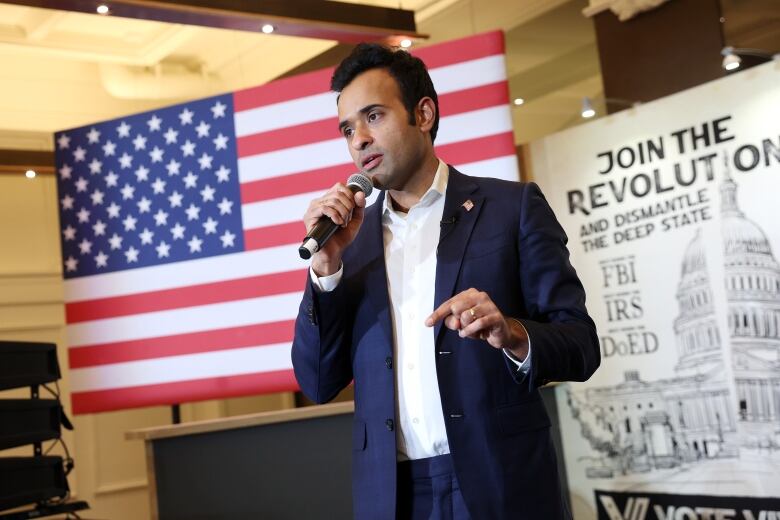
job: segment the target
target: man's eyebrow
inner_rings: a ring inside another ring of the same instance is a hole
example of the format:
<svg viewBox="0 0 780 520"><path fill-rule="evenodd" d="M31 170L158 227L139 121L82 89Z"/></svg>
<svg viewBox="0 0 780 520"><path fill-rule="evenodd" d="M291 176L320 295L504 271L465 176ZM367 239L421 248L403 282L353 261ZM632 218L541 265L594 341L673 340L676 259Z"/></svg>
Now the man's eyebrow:
<svg viewBox="0 0 780 520"><path fill-rule="evenodd" d="M361 114L365 114L376 108L385 106L381 104L370 104L360 109L359 112ZM342 120L344 121L339 122L338 129L339 127L339 132L342 132L344 127L350 123L346 120Z"/></svg>

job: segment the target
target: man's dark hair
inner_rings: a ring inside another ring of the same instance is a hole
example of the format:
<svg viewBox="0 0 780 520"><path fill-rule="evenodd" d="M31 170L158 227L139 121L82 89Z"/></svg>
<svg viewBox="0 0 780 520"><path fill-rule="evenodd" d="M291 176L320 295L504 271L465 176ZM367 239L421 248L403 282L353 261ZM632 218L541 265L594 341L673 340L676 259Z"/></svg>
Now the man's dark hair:
<svg viewBox="0 0 780 520"><path fill-rule="evenodd" d="M407 111L409 124L414 126L415 122L414 110L422 97L429 97L433 100L436 112L434 121L430 132L431 140L435 140L439 122L439 112L438 97L424 63L418 58L403 50L396 50L377 43L360 43L337 67L331 79L331 91L340 92L353 81L355 77L366 71L377 68L385 68L397 82L401 95L402 101Z"/></svg>

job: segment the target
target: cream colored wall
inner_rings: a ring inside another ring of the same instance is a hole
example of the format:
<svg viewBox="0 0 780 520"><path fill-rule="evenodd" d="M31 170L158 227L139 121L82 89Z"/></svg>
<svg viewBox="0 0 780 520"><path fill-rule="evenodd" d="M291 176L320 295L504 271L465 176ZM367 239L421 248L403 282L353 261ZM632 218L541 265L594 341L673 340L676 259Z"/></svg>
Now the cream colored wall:
<svg viewBox="0 0 780 520"><path fill-rule="evenodd" d="M168 406L72 417L70 413L69 387L59 246L56 187L53 175L41 175L31 181L24 177L0 174L0 340L16 340L54 342L58 345L58 357L63 376L60 385L64 406L75 425L75 432L65 432L63 436L75 461L75 470L68 479L75 496L90 503L92 510L87 516L115 520L137 520L149 517L144 448L139 441L124 441L124 432L133 429L169 424L172 415ZM293 394L286 393L182 405L182 421L206 419L294 407ZM2 451L1 456L32 454L31 448ZM28 397L27 391L16 390L1 393L0 397ZM51 454L64 454L58 446Z"/></svg>

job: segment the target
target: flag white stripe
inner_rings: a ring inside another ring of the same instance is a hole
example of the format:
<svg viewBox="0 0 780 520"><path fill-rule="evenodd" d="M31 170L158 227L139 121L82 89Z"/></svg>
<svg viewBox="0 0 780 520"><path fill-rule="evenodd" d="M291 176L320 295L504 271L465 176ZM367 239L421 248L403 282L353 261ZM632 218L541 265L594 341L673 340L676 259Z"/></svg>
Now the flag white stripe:
<svg viewBox="0 0 780 520"><path fill-rule="evenodd" d="M242 205L242 219L245 227L249 229L264 226L269 226L296 221L302 221L303 215L312 199L322 196L324 190L319 191L299 194Z"/></svg>
<svg viewBox="0 0 780 520"><path fill-rule="evenodd" d="M66 329L70 347L75 348L91 345L128 341L190 333L196 331L205 331L233 327L238 327L294 319L297 315L301 297L301 291L283 294L189 307L95 320L67 325Z"/></svg>
<svg viewBox="0 0 780 520"><path fill-rule="evenodd" d="M519 181L518 174L518 163L516 155L511 155L454 166L463 173L472 176L497 178L515 182Z"/></svg>
<svg viewBox="0 0 780 520"><path fill-rule="evenodd" d="M487 57L432 69L429 72L438 96L457 91L473 88L506 80L506 67L503 55L494 55Z"/></svg>
<svg viewBox="0 0 780 520"><path fill-rule="evenodd" d="M352 162L343 138L337 138L240 158L238 162L239 178L242 183L323 168ZM436 145L450 144L501 133L513 130L511 115L504 104L496 106L441 118L439 134L436 139ZM491 124L484 124L488 120Z"/></svg>
<svg viewBox="0 0 780 520"><path fill-rule="evenodd" d="M65 280L65 299L66 303L135 294L229 280L306 268L309 264L299 259L297 251L299 245L286 245L256 250L174 263L102 274L89 277ZM298 213L296 220L300 220L303 213Z"/></svg>
<svg viewBox="0 0 780 520"><path fill-rule="evenodd" d="M336 93L330 92L323 93L242 111L236 112L234 119L236 136L240 137L298 125L328 118L334 118L336 114Z"/></svg>
<svg viewBox="0 0 780 520"><path fill-rule="evenodd" d="M184 381L291 369L291 343L277 344L183 355L118 363L70 370L70 387L72 393L105 390L178 382Z"/></svg>
<svg viewBox="0 0 780 520"><path fill-rule="evenodd" d="M240 137L279 129L334 117L336 113L336 93L326 92L323 93L237 112L234 119L235 123L236 135ZM503 55L495 55L433 69L429 71L438 95L489 84L505 80L506 76L505 64Z"/></svg>

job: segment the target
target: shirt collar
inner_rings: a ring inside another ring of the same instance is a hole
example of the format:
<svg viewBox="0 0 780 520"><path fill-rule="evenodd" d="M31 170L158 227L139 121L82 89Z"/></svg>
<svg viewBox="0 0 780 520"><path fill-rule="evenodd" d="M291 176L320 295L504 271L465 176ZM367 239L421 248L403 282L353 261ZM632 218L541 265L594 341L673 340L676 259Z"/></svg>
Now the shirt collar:
<svg viewBox="0 0 780 520"><path fill-rule="evenodd" d="M438 199L445 194L448 182L449 172L449 167L445 162L439 159L438 167L434 178L430 187L420 199L420 200L414 207L424 207L432 205ZM391 198L387 192L384 197L383 208L383 215L386 216L390 213L398 213L392 208Z"/></svg>

